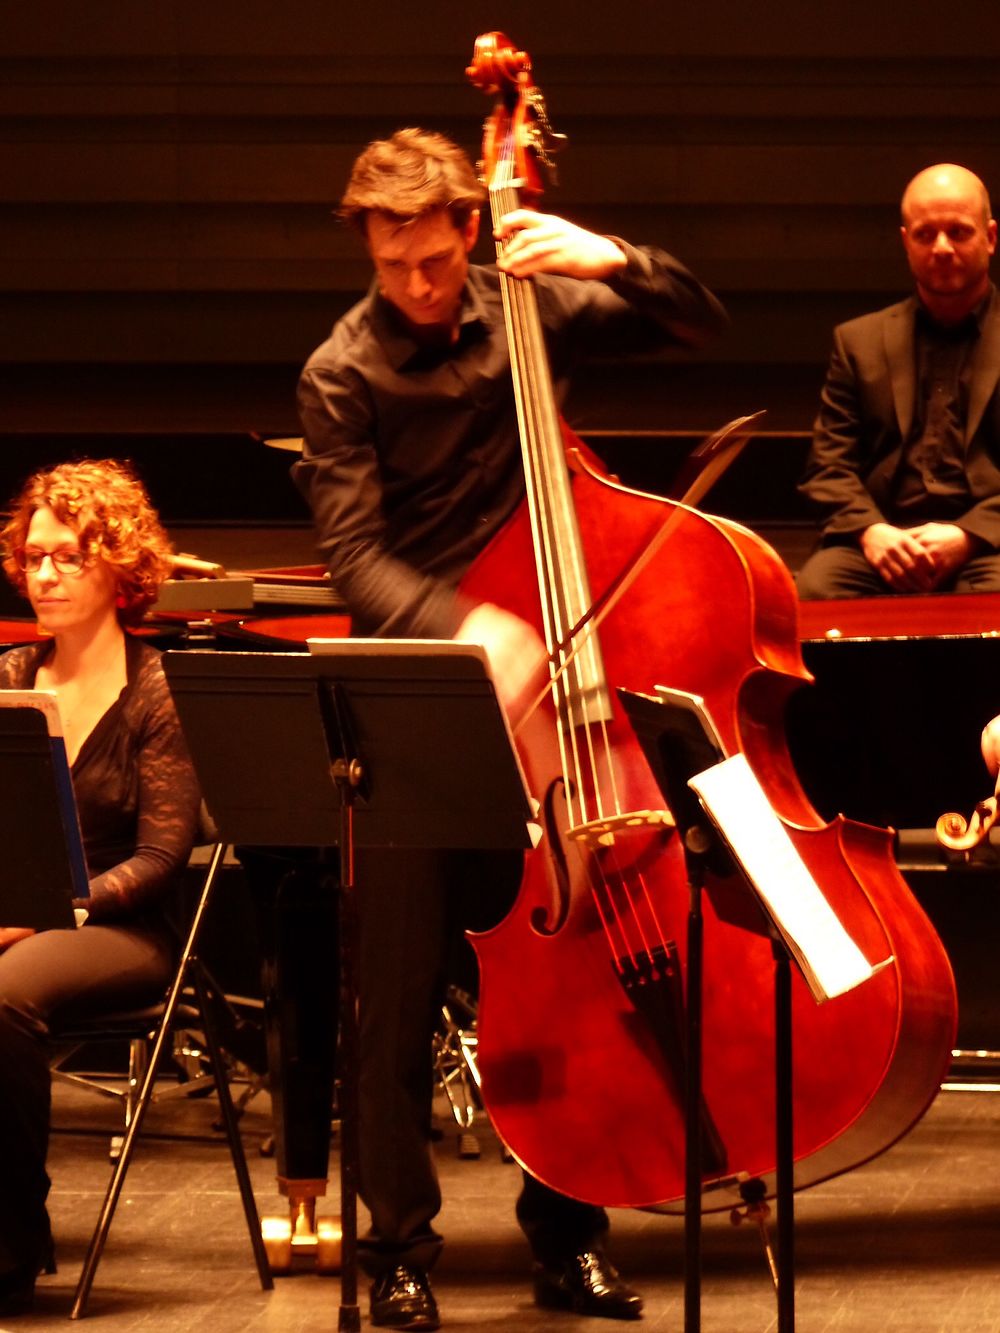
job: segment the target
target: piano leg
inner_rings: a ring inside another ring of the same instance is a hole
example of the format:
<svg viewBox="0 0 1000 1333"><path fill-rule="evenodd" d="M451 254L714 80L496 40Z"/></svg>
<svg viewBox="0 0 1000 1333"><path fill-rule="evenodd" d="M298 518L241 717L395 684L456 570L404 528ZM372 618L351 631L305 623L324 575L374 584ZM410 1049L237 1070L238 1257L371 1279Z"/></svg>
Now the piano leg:
<svg viewBox="0 0 1000 1333"><path fill-rule="evenodd" d="M262 1231L273 1272L280 1274L311 1265L323 1272L336 1272L340 1262L340 1218L316 1218L317 1200L327 1193L333 1104L338 986L337 965L337 882L335 870L315 853L281 849L239 848L239 855L260 914L263 957L262 969L269 1076L274 1122L278 1190L288 1198L288 1216L262 1218Z"/></svg>

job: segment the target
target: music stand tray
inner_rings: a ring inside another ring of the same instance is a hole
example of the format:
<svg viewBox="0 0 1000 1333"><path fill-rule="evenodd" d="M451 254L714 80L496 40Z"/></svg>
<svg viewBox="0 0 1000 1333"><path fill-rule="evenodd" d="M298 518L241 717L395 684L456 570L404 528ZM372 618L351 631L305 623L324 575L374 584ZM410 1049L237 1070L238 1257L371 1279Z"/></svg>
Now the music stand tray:
<svg viewBox="0 0 1000 1333"><path fill-rule="evenodd" d="M528 847L532 809L482 649L475 645L397 640L315 640L313 653L166 652L164 667L210 811L225 843L321 847L337 845L341 801L330 775L330 763L339 758L359 759L365 773L354 804L354 837L357 847L508 849Z"/></svg>
<svg viewBox="0 0 1000 1333"><path fill-rule="evenodd" d="M86 862L55 695L51 692L34 690L0 690L0 845L4 850L4 873L0 883L0 920L6 926L24 926L38 930L75 926L72 899L90 896Z"/></svg>

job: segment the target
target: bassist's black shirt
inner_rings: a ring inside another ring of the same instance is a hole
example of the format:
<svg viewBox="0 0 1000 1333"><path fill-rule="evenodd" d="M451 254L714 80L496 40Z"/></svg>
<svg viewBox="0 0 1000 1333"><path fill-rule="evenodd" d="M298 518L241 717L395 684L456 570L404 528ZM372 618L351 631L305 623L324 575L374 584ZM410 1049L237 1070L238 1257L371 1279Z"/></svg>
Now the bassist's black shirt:
<svg viewBox="0 0 1000 1333"><path fill-rule="evenodd" d="M419 343L376 287L337 323L329 339L312 354L300 378L298 401L305 441L303 457L293 468L294 479L310 503L330 576L352 615L355 633L395 637L451 638L471 608L454 592L458 580L515 508L524 490L515 406L498 274L494 267L471 266L464 290L458 341L439 348ZM697 344L726 325L720 303L677 261L662 251L636 248L619 241L628 261L621 273L603 283L542 275L533 279L557 396L561 398L573 367L590 352L627 353L674 342Z"/></svg>

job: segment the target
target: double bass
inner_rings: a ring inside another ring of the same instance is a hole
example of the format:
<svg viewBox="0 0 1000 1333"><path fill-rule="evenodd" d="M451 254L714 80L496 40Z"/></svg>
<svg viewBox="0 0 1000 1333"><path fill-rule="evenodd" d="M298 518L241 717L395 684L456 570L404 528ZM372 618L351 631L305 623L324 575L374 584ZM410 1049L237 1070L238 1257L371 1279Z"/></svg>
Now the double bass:
<svg viewBox="0 0 1000 1333"><path fill-rule="evenodd" d="M466 596L498 604L540 628L548 649L551 679L545 702L518 733L519 749L544 829L510 914L491 931L472 937L480 963L479 1056L484 1101L500 1137L530 1173L558 1191L595 1204L670 1209L684 1197L685 935L688 895L683 853L670 816L615 694L615 686L650 694L659 683L703 698L727 753L744 755L810 872L868 962L892 961L858 989L819 1005L798 975L793 990L795 1186L804 1187L863 1163L902 1136L930 1104L949 1061L956 1021L955 987L943 946L895 867L890 832L838 819L825 824L813 810L793 770L783 731L784 702L809 678L799 653L795 586L779 557L751 531L672 500L637 492L613 479L570 432L556 411L532 283L501 274L526 482L526 500L461 581ZM774 1186L774 1040L770 943L720 918L707 903L704 930L703 1206L729 1209L749 1179ZM497 100L484 134L483 167L494 220L540 195L538 163L547 153L548 124L527 56L499 32L479 37L469 76Z"/></svg>

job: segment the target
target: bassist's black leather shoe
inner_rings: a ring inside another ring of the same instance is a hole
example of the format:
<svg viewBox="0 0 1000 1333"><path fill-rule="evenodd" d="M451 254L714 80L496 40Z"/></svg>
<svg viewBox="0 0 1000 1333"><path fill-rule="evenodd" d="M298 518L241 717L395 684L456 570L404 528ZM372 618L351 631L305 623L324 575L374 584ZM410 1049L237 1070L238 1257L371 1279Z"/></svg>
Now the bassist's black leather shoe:
<svg viewBox="0 0 1000 1333"><path fill-rule="evenodd" d="M36 1278L39 1273L52 1274L56 1273L56 1266L53 1241L46 1216L45 1221L45 1232L37 1261L30 1261L17 1268L0 1274L0 1316L5 1317L26 1314L32 1310Z"/></svg>
<svg viewBox="0 0 1000 1333"><path fill-rule="evenodd" d="M539 1307L570 1310L582 1315L621 1319L639 1319L643 1303L639 1294L626 1285L610 1261L599 1251L586 1251L555 1265L535 1264L533 1276L535 1302Z"/></svg>
<svg viewBox="0 0 1000 1333"><path fill-rule="evenodd" d="M372 1284L370 1296L370 1318L373 1325L403 1330L437 1330L440 1326L438 1310L427 1275L423 1270L399 1265L392 1270L380 1275Z"/></svg>
<svg viewBox="0 0 1000 1333"><path fill-rule="evenodd" d="M14 1316L29 1313L33 1306L35 1282L37 1271L33 1265L29 1269L13 1271L0 1275L0 1317Z"/></svg>

